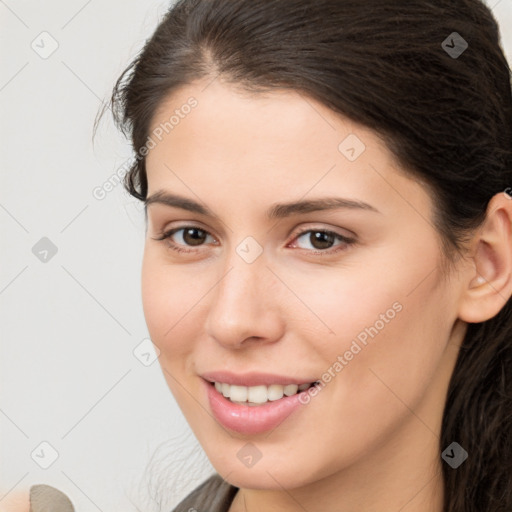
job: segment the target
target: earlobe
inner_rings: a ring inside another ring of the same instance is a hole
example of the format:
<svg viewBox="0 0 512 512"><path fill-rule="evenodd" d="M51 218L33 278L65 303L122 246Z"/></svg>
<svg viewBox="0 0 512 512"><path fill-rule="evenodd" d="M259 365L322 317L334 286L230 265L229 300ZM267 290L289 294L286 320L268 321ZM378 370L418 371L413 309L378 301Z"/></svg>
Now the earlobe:
<svg viewBox="0 0 512 512"><path fill-rule="evenodd" d="M512 295L512 201L508 195L499 192L490 201L487 208L486 218L482 225L477 231L473 240L472 266L466 270L465 285L459 306L459 318L469 323L478 323L483 322L495 316L504 306Z"/></svg>

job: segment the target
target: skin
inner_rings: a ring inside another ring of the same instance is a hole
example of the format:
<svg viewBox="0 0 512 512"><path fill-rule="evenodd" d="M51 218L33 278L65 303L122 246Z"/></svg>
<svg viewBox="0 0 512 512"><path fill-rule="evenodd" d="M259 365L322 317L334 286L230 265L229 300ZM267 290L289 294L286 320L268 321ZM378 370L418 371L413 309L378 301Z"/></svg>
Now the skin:
<svg viewBox="0 0 512 512"><path fill-rule="evenodd" d="M165 378L184 415L216 470L239 489L229 512L250 511L441 511L443 497L439 435L447 388L468 322L482 322L498 313L512 293L512 200L501 191L491 199L487 218L450 275L443 275L440 239L432 224L433 204L425 186L402 171L376 133L349 120L294 90L251 95L219 79L209 79L182 87L167 98L151 122L152 131L193 95L199 103L147 155L149 196L158 191L172 192L202 203L215 212L216 218L157 203L147 205L147 231L142 272L142 299L149 332L160 353L159 359ZM260 371L318 380L365 328L373 325L397 301L403 308L307 405L302 406L271 432L246 437L223 428L212 415L199 374L223 368L237 373ZM307 213L269 222L264 213L274 203L334 196L367 202L380 212L342 209ZM308 231L328 230L357 239L354 244L332 241L329 255L316 255ZM203 245L195 245L179 230L171 240L191 253L173 252L168 240L156 240L165 230L193 225L205 231ZM249 235L257 240L264 252L250 265L236 253L237 246ZM367 147L352 163L337 148L349 134L355 134ZM236 455L249 442L257 446L263 457L248 469Z"/></svg>
<svg viewBox="0 0 512 512"><path fill-rule="evenodd" d="M1 496L5 496L0 502L0 512L30 512L29 490L24 490L22 491L12 491L8 493L5 491L0 494Z"/></svg>

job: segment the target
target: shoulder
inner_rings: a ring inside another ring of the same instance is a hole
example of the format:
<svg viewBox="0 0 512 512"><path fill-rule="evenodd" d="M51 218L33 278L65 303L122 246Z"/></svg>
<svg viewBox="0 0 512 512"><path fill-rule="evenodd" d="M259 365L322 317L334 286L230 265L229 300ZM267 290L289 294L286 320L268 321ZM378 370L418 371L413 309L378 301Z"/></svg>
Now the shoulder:
<svg viewBox="0 0 512 512"><path fill-rule="evenodd" d="M174 508L172 512L192 512L196 511L219 512L227 512L233 500L238 488L225 481L219 474L216 473L203 482L188 495Z"/></svg>

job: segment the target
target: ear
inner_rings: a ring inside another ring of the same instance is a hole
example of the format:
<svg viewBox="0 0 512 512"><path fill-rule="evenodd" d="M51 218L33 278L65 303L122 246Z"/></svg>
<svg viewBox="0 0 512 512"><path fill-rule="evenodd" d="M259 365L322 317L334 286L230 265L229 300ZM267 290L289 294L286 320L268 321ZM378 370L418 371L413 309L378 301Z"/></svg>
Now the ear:
<svg viewBox="0 0 512 512"><path fill-rule="evenodd" d="M489 202L486 213L486 218L472 240L470 249L471 259L465 274L461 299L459 305L459 318L469 323L477 323L485 321L497 315L512 295L512 197L505 192L499 192Z"/></svg>

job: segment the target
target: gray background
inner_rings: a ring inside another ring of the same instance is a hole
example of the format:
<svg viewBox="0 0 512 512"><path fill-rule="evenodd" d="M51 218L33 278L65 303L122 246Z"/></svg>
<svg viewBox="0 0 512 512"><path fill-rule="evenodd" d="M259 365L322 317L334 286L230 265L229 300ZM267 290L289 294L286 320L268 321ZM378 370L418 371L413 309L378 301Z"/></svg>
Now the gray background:
<svg viewBox="0 0 512 512"><path fill-rule="evenodd" d="M169 5L169 1L48 1L0 0L0 48L2 63L0 74L0 142L1 146L0 229L1 242L0 289L1 354L0 359L0 496L41 483L57 486L71 497L78 511L167 511L213 470L192 435L165 382L148 337L140 299L140 269L144 238L144 218L138 203L119 185L99 200L92 193L123 167L130 155L130 147L116 131L107 112L99 128L94 146L91 141L94 120L103 100L109 98L113 84L150 35ZM512 63L512 0L488 0L501 26L504 49Z"/></svg>

